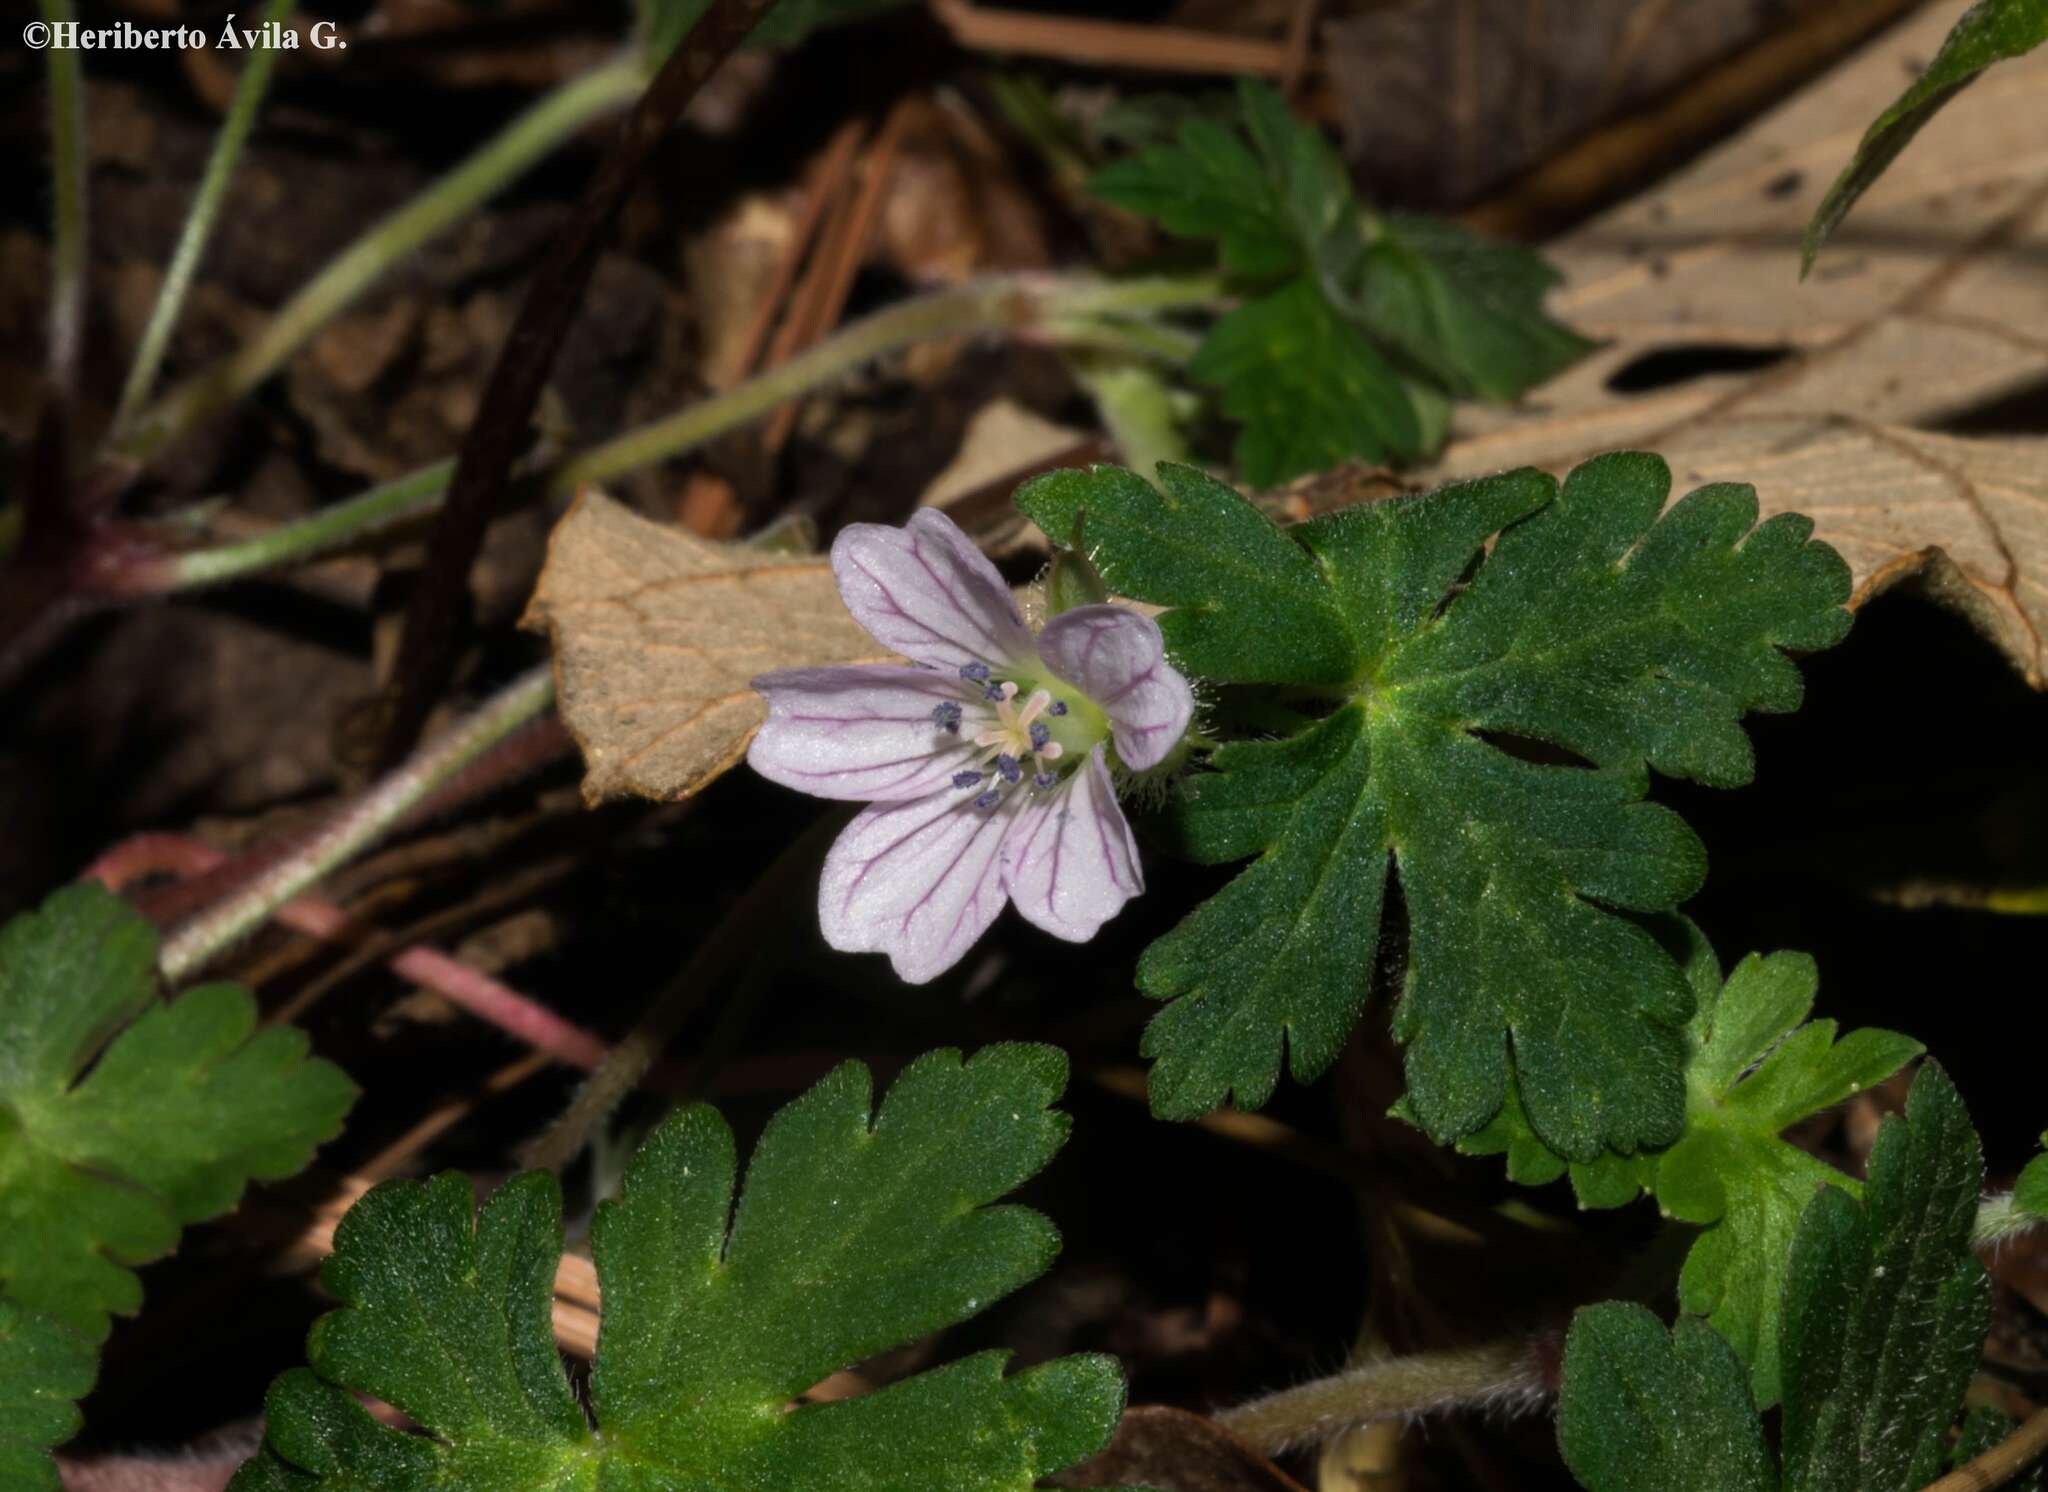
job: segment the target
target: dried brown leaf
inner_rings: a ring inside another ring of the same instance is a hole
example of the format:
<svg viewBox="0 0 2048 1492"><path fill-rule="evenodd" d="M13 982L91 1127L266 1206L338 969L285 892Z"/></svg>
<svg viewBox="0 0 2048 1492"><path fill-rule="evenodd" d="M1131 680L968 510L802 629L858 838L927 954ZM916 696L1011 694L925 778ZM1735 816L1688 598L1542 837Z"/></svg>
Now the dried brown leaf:
<svg viewBox="0 0 2048 1492"><path fill-rule="evenodd" d="M766 713L749 680L773 669L879 660L885 656L845 611L826 560L712 543L643 518L594 489L585 489L557 525L524 625L547 630L552 641L561 717L581 748L586 765L583 793L590 803L628 794L670 801L695 793L738 762Z"/></svg>
<svg viewBox="0 0 2048 1492"><path fill-rule="evenodd" d="M1857 603L1908 578L1965 614L2038 687L2048 687L2048 145L2036 104L2048 75L2048 51L1998 69L1924 131L1836 239L1836 257L1803 286L1797 280L1799 241L1813 203L1912 67L1932 56L1952 15L1938 7L1871 46L1659 189L1599 218L1546 251L1569 281L1552 308L1578 330L1608 343L1517 410L1461 408L1453 443L1428 477L1436 480L1529 463L1561 469L1597 451L1635 445L1664 453L1682 489L1710 480L1753 481L1767 511L1807 511L1855 570Z"/></svg>

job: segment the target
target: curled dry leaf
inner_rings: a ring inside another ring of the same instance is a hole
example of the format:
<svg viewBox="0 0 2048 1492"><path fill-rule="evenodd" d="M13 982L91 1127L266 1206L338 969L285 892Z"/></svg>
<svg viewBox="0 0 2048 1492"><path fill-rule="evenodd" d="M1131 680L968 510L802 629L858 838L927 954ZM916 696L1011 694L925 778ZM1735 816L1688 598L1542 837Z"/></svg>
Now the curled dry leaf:
<svg viewBox="0 0 2048 1492"><path fill-rule="evenodd" d="M557 525L523 625L548 631L553 646L559 711L585 758L584 796L591 803L626 794L666 800L692 795L739 761L766 711L749 681L766 670L879 660L888 656L854 622L839 598L827 560L708 542L643 518L596 490L585 489Z"/></svg>
<svg viewBox="0 0 2048 1492"><path fill-rule="evenodd" d="M1302 1486L1240 1439L1208 1418L1185 1410L1163 1406L1139 1406L1125 1410L1111 1445L1094 1457L1049 1479L1046 1485L1067 1488L1140 1487L1165 1489L1169 1492L1307 1492Z"/></svg>
<svg viewBox="0 0 2048 1492"><path fill-rule="evenodd" d="M1798 283L1799 243L1813 204L1912 66L1938 49L1954 9L1936 6L1864 50L1656 191L1598 218L1546 250L1568 281L1552 307L1565 322L1608 345L1543 388L1519 411L1460 406L1453 442L1427 479L1445 479L1529 463L1561 470L1597 451L1638 446L1663 453L1681 491L1715 479L1754 482L1766 512L1803 510L1854 569L1857 603L1908 579L1963 613L2037 688L2048 687L2048 283L2048 145L2037 104L2048 75L2048 50L1999 67L1932 123L1861 203L1810 280Z"/></svg>

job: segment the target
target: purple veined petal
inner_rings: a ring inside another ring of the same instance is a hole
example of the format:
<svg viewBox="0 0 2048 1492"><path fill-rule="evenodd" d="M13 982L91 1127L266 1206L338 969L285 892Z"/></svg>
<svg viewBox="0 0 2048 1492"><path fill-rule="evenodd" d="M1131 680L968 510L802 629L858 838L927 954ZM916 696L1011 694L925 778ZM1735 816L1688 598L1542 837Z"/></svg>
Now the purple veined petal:
<svg viewBox="0 0 2048 1492"><path fill-rule="evenodd" d="M1033 655L1031 636L1009 590L994 567L947 516L924 508L902 528L858 523L843 529L832 547L832 563L840 594L856 620L882 645L921 664L949 671L977 662L998 665L1027 662Z"/></svg>
<svg viewBox="0 0 2048 1492"><path fill-rule="evenodd" d="M1000 851L1024 795L1016 793L990 811L975 809L971 789L904 803L876 804L860 812L839 836L826 858L819 894L820 925L827 944L843 952L886 952L898 976L908 983L925 983L955 965L1000 913L1007 899L1002 882Z"/></svg>
<svg viewBox="0 0 2048 1492"><path fill-rule="evenodd" d="M986 705L953 678L934 671L894 665L853 665L772 672L754 679L753 687L767 699L770 713L748 748L749 766L772 781L823 798L859 801L899 801L919 798L948 787L954 774L970 766L978 753L972 738L992 716ZM935 719L934 710L947 703L959 707L960 728L949 732Z"/></svg>
<svg viewBox="0 0 2048 1492"><path fill-rule="evenodd" d="M1074 608L1053 618L1039 635L1038 650L1047 667L1057 676L1078 688L1102 710L1112 724L1117 753L1127 767L1140 771L1160 763L1185 732L1192 716L1192 694L1186 679L1166 661L1162 634L1153 619L1123 607L1099 604Z"/></svg>
<svg viewBox="0 0 2048 1492"><path fill-rule="evenodd" d="M1087 762L1060 785L1022 808L1004 846L1004 879L1010 897L1023 917L1052 935L1074 942L1087 941L1144 886L1136 844L1115 795L1102 744L1094 747Z"/></svg>

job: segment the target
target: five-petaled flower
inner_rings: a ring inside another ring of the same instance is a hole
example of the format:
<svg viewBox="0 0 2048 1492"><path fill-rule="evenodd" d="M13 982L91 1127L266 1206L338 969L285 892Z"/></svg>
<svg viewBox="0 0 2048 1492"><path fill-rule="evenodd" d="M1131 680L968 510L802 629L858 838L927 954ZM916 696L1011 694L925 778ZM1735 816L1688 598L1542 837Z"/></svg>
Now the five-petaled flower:
<svg viewBox="0 0 2048 1492"><path fill-rule="evenodd" d="M886 952L904 980L924 983L955 964L1010 901L1028 921L1060 938L1084 942L1143 887L1136 846L1115 795L1107 752L1137 772L1161 763L1185 734L1193 707L1188 682L1165 659L1160 629L1148 616L1114 605L1084 605L1055 616L1035 639L997 570L947 517L924 509L901 528L859 523L840 533L831 558L840 593L856 620L884 646L915 665L859 665L781 671L754 680L770 711L748 754L753 769L772 780L817 796L867 802L828 852L819 896L822 934L836 950Z"/></svg>

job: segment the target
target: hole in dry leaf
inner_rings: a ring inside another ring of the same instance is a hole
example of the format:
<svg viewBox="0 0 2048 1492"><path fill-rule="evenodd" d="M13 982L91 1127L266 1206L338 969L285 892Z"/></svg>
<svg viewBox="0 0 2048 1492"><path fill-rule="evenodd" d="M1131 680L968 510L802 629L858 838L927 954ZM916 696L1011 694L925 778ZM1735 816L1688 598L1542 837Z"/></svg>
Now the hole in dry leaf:
<svg viewBox="0 0 2048 1492"><path fill-rule="evenodd" d="M1663 390L1701 377L1759 372L1789 358L1793 350L1785 345L1750 346L1710 343L1669 345L1641 354L1615 370L1606 381L1606 389L1617 394L1636 394Z"/></svg>
<svg viewBox="0 0 2048 1492"><path fill-rule="evenodd" d="M2035 435L2048 431L2048 378L2040 378L1999 396L1964 408L1951 415L1930 423L1927 428L1951 435L1984 437Z"/></svg>
<svg viewBox="0 0 2048 1492"><path fill-rule="evenodd" d="M1478 730L1472 732L1476 737L1508 755L1525 762L1540 765L1596 770L1595 763L1571 750L1553 743L1509 732Z"/></svg>

